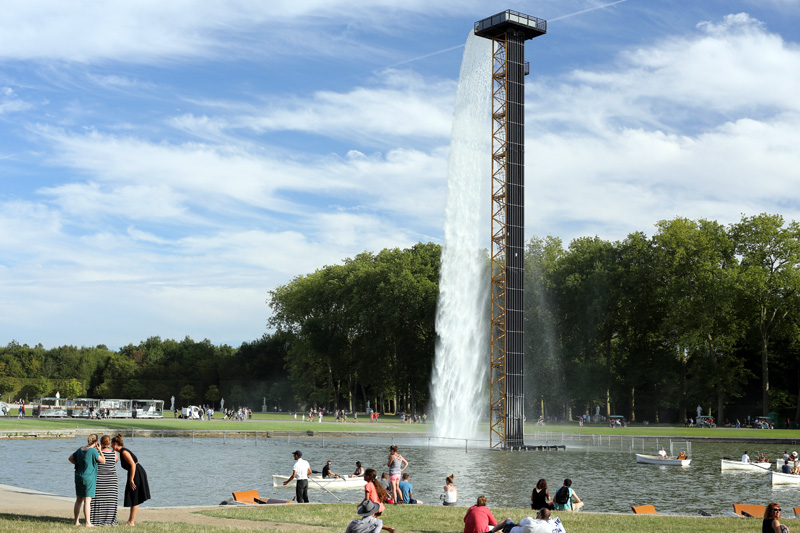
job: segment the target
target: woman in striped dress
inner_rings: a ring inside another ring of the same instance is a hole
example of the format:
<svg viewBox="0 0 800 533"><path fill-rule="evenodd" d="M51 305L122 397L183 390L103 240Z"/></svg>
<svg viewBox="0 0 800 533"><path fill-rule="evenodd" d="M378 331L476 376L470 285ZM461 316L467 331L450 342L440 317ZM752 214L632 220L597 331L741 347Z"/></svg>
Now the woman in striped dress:
<svg viewBox="0 0 800 533"><path fill-rule="evenodd" d="M91 501L91 523L96 526L117 525L118 489L116 465L119 460L118 453L111 448L111 437L105 434L101 439L101 452L106 462L98 466L95 497Z"/></svg>

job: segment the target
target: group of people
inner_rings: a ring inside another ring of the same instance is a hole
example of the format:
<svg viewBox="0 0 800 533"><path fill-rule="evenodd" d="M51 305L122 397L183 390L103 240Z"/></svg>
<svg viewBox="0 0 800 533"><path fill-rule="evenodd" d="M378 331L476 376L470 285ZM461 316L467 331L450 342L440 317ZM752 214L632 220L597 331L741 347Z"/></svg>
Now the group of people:
<svg viewBox="0 0 800 533"><path fill-rule="evenodd" d="M124 446L123 436L119 434L112 438L108 435L104 435L99 439L95 433L88 437L87 445L80 448L67 458L75 466L74 477L76 493L76 501L74 507L75 526L80 525L80 514L83 509L86 526L117 525L118 492L116 468L117 463L127 472L127 480L124 492L124 506L130 508L130 514L126 525L134 526L139 505L150 498L150 491L146 471L139 463L136 455Z"/></svg>
<svg viewBox="0 0 800 533"><path fill-rule="evenodd" d="M507 518L500 522L496 520L491 511L487 506L487 500L485 496L479 496L475 505L469 508L464 518L464 533L495 533L499 531L506 533L566 533L560 518L552 518L550 509L546 506L537 510L536 518L528 517L522 519L519 523L515 523L511 518Z"/></svg>
<svg viewBox="0 0 800 533"><path fill-rule="evenodd" d="M584 506L584 502L580 499L572 487L572 480L568 478L564 480L562 487L558 489L553 497L550 495L546 479L543 478L538 481L531 494L531 509L536 510L545 509L554 510L578 511Z"/></svg>
<svg viewBox="0 0 800 533"><path fill-rule="evenodd" d="M783 461L784 463L781 467L781 472L783 473L800 475L800 457L799 459L798 454L795 450L790 454L786 450L783 455ZM767 461L766 457L764 460Z"/></svg>
<svg viewBox="0 0 800 533"><path fill-rule="evenodd" d="M427 420L427 416L425 412L421 415L413 414L408 414L402 411L399 415L402 423L410 423L425 424Z"/></svg>
<svg viewBox="0 0 800 533"><path fill-rule="evenodd" d="M657 456L661 459L669 459L668 455L663 446L662 446L658 452ZM675 459L682 460L688 459L688 456L687 456L685 451L680 451L680 452L675 458Z"/></svg>

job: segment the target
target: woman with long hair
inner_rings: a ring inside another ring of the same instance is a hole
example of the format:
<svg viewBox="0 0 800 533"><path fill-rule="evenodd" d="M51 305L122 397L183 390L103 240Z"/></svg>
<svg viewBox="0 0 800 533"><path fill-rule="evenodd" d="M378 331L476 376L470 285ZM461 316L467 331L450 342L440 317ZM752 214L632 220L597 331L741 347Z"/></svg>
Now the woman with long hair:
<svg viewBox="0 0 800 533"><path fill-rule="evenodd" d="M545 508L552 510L554 508L554 504L550 496L546 480L542 477L537 483L531 494L531 509L538 510Z"/></svg>
<svg viewBox="0 0 800 533"><path fill-rule="evenodd" d="M779 505L773 502L767 506L762 524L762 533L790 533L787 527L781 524L779 520L781 516L781 509Z"/></svg>
<svg viewBox="0 0 800 533"><path fill-rule="evenodd" d="M112 440L112 446L115 452L119 453L121 460L121 465L124 470L128 471L127 481L124 496L124 506L130 508L130 514L126 525L135 526L135 519L138 512L139 505L145 501L150 499L150 490L145 469L139 464L138 459L131 451L124 447L123 435L118 433Z"/></svg>
<svg viewBox="0 0 800 533"><path fill-rule="evenodd" d="M91 501L95 496L98 464L104 463L106 459L100 452L100 445L97 441L97 435L93 434L88 436L88 442L86 446L80 448L67 458L75 467L74 478L76 493L76 501L74 505L75 526L80 526L80 512L83 507L86 527L92 527L91 520Z"/></svg>
<svg viewBox="0 0 800 533"><path fill-rule="evenodd" d="M385 509L384 502L387 496L387 492L378 480L376 470L369 468L365 470L364 479L366 481L365 490L365 499L379 504L379 513L382 513Z"/></svg>
<svg viewBox="0 0 800 533"><path fill-rule="evenodd" d="M408 465L408 462L399 454L397 445L391 445L389 455L387 466L389 467L389 480L392 488L393 500L395 503L401 500L400 496L399 483L401 479L402 473Z"/></svg>
<svg viewBox="0 0 800 533"><path fill-rule="evenodd" d="M456 505L458 497L457 489L454 483L454 474L452 474L446 478L445 482L443 500L443 506L452 506Z"/></svg>
<svg viewBox="0 0 800 533"><path fill-rule="evenodd" d="M100 440L100 452L105 458L105 462L98 465L95 497L91 501L91 523L96 526L117 525L118 489L116 466L119 460L119 455L111 447L111 439L109 435L103 435Z"/></svg>

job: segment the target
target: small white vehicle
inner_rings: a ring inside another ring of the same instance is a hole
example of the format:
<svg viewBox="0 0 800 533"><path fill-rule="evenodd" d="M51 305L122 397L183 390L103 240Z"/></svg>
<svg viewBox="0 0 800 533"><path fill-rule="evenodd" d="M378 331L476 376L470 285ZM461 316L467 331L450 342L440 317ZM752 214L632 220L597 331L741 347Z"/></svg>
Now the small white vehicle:
<svg viewBox="0 0 800 533"><path fill-rule="evenodd" d="M185 407L181 409L181 417L185 419L201 419L202 415L202 411L200 407L196 406L188 406L190 407Z"/></svg>

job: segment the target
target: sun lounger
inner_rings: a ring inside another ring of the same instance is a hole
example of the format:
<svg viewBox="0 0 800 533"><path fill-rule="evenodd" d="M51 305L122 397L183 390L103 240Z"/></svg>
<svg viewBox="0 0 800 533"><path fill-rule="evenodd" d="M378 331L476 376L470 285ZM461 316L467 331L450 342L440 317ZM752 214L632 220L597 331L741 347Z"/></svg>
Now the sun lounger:
<svg viewBox="0 0 800 533"><path fill-rule="evenodd" d="M764 517L766 506L762 505L748 504L733 504L734 508L734 513L739 516L762 518Z"/></svg>
<svg viewBox="0 0 800 533"><path fill-rule="evenodd" d="M632 511L636 514L657 514L655 507L652 505L644 505L640 506L631 506Z"/></svg>
<svg viewBox="0 0 800 533"><path fill-rule="evenodd" d="M235 503L246 504L278 504L289 503L289 501L269 498L265 500L260 498L257 490L250 490L248 491L232 492L233 499Z"/></svg>

